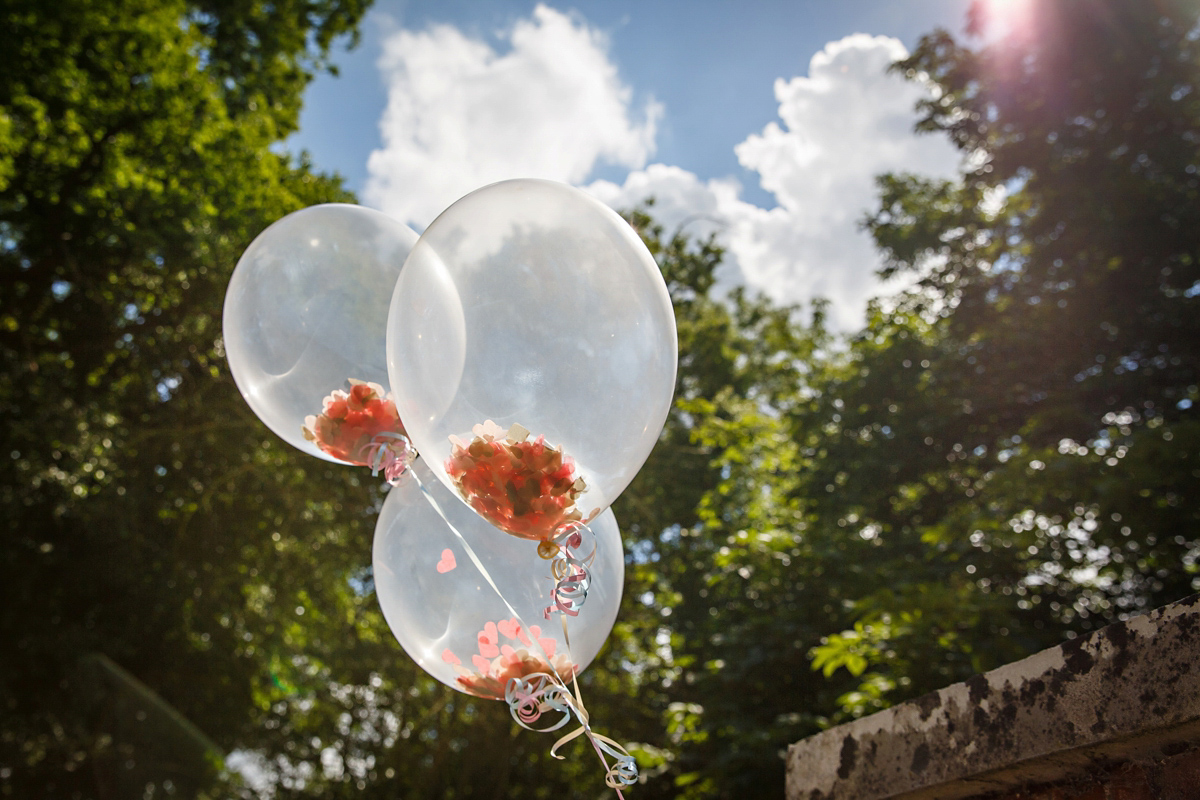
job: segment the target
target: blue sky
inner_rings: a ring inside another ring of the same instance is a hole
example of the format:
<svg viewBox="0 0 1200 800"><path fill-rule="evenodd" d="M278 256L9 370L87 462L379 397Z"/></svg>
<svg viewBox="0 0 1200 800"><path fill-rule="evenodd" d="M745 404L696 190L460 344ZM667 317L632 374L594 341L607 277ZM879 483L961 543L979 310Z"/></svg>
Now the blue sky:
<svg viewBox="0 0 1200 800"><path fill-rule="evenodd" d="M911 107L923 89L886 74L886 65L936 26L961 35L969 0L794 0L790 2L634 2L623 0L536 3L511 0L380 0L364 20L359 48L334 55L342 76L319 78L309 90L299 132L288 147L309 149L320 168L340 172L363 201L422 229L445 205L481 184L522 175L554 178L581 186L611 205L628 207L651 193L667 226L686 223L691 234L717 233L730 249L728 282L745 282L784 302L804 302L819 294L832 299L837 326L850 330L858 324L866 298L884 289L872 278L879 259L856 225L873 196L871 177L881 171L907 170L950 177L959 159L945 142L911 136Z"/></svg>

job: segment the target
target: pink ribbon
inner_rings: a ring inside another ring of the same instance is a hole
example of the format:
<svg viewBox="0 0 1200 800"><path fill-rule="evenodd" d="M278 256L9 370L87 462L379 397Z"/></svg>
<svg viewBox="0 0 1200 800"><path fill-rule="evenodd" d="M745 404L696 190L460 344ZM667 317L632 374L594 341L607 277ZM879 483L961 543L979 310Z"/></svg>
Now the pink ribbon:
<svg viewBox="0 0 1200 800"><path fill-rule="evenodd" d="M390 431L383 431L375 435L371 441L360 450L360 457L372 470L372 476L377 476L382 471L386 481L395 486L418 455L407 436Z"/></svg>

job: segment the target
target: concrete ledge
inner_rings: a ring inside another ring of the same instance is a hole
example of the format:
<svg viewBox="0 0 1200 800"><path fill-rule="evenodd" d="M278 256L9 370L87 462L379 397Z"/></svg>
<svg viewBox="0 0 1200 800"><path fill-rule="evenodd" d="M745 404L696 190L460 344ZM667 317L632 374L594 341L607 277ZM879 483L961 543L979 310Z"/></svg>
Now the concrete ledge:
<svg viewBox="0 0 1200 800"><path fill-rule="evenodd" d="M918 699L829 730L790 746L787 763L787 800L949 800L1006 791L1084 774L1101 762L1150 758L1179 752L1181 742L1200 742L1200 594L1158 610L1108 627Z"/></svg>

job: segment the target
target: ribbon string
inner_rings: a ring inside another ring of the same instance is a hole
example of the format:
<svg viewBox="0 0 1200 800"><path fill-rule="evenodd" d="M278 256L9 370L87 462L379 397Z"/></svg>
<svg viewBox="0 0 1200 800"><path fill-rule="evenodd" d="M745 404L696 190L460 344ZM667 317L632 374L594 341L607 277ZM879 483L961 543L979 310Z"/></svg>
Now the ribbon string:
<svg viewBox="0 0 1200 800"><path fill-rule="evenodd" d="M562 758L557 752L560 747L581 735L586 735L596 752L605 770L605 784L615 790L619 800L625 800L620 787L632 785L638 781L639 774L636 760L620 744L608 737L594 732L590 725L590 717L584 705L577 674L572 674L573 697L567 692L565 701L558 700L559 704L564 704L579 718L580 728L562 737L551 747L550 754L556 758ZM571 648L566 615L560 618L565 646L569 656ZM614 758L614 763L610 766L606 758L605 752ZM552 730L566 724L560 721ZM566 686L561 689L566 694ZM596 553L593 547L592 556Z"/></svg>

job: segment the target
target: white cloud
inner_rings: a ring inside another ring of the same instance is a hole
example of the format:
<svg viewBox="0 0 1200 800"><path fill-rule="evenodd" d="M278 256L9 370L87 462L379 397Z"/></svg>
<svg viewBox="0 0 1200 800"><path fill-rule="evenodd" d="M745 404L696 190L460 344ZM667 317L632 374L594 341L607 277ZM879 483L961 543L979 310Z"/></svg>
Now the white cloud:
<svg viewBox="0 0 1200 800"><path fill-rule="evenodd" d="M734 147L737 158L777 200L776 208L766 210L742 199L740 184L733 178L703 180L683 167L644 163L652 155L661 107L652 100L637 110L608 53L606 39L580 19L542 5L499 37L508 45L504 53L445 24L419 32L400 30L387 39L380 66L389 84L389 102L380 124L384 146L370 155L366 202L421 228L463 193L509 177L543 177L581 185L601 161L633 169L621 185L597 180L584 188L615 208L629 208L654 195L656 216L670 232L682 224L691 235L717 232L729 255L721 283L744 282L781 302L806 302L819 295L831 300L830 325L843 331L861 327L866 300L884 289L875 276L881 258L858 223L876 202L875 176L896 170L952 178L960 156L944 137L914 135L915 104L927 89L888 71L888 66L907 52L897 39L856 34L830 43L812 58L807 75L775 82L779 119Z"/></svg>
<svg viewBox="0 0 1200 800"><path fill-rule="evenodd" d="M859 221L876 201L875 175L893 170L952 178L960 161L957 152L943 137L914 135L914 105L926 89L886 70L890 63L907 54L898 40L857 34L829 44L811 59L808 76L776 81L775 90L781 124L773 122L734 148L741 165L758 173L763 187L774 195L779 206L768 211L741 200L737 183L726 179L703 182L683 169L654 165L630 174L622 186L600 181L588 187L599 199L618 207L634 205L650 194L657 198L656 213L669 229L696 213L715 221L733 264L746 282L782 302L799 302L819 295L831 300L831 325L844 331L861 327L866 300L882 288L874 273L881 261L868 235L859 230Z"/></svg>
<svg viewBox="0 0 1200 800"><path fill-rule="evenodd" d="M653 152L660 106L651 99L637 114L631 108L632 94L608 59L606 38L581 21L540 4L529 19L520 21L500 36L510 47L504 54L448 25L437 25L419 33L401 29L387 39L379 65L389 85L388 104L380 123L383 147L369 156L366 201L388 213L422 228L459 196L489 183L513 177L540 177L578 184L585 180L599 161L639 169Z"/></svg>

